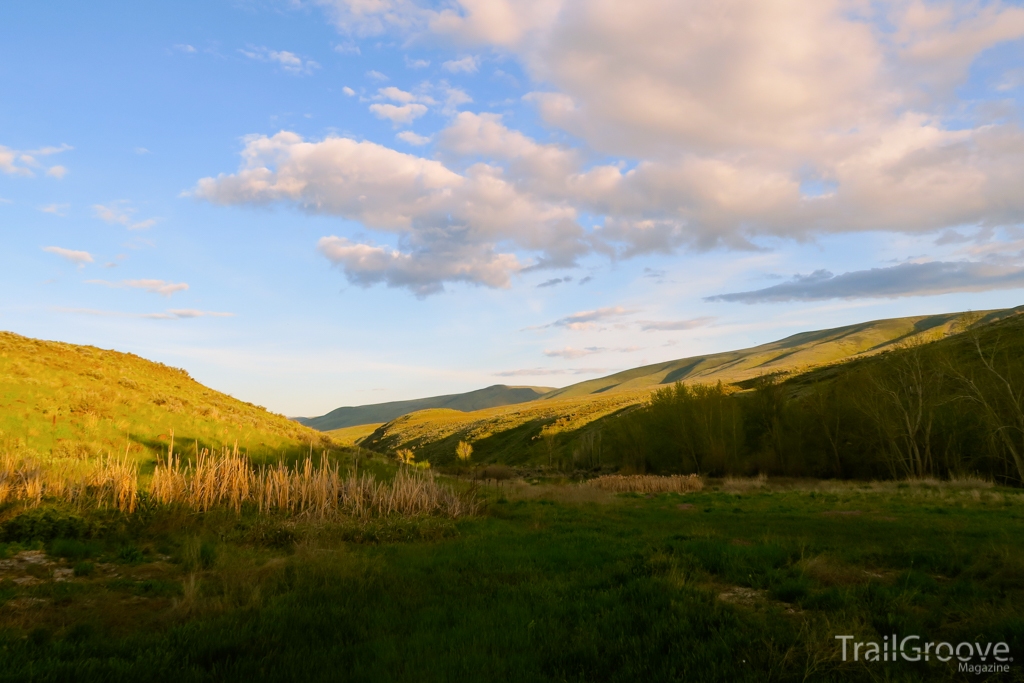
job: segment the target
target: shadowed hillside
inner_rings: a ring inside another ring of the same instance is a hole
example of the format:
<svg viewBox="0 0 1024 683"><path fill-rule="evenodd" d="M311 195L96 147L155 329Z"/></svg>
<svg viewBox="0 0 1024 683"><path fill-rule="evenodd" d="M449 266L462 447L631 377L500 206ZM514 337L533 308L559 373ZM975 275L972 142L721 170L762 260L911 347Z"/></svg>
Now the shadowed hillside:
<svg viewBox="0 0 1024 683"><path fill-rule="evenodd" d="M461 394L446 395L410 400L360 406L338 408L320 417L308 418L294 418L297 422L321 431L327 431L362 425L386 422L407 414L428 409L445 409L466 412L529 402L545 395L553 389L546 387L494 385L486 388Z"/></svg>
<svg viewBox="0 0 1024 683"><path fill-rule="evenodd" d="M131 354L57 342L38 340L0 331L0 434L5 450L28 449L40 455L81 458L106 454L124 454L129 438L131 456L146 461L165 451L173 429L178 450L192 451L196 446L213 449L236 444L254 458L296 455L332 445L330 438L262 407L243 402L199 384L183 370L152 362Z"/></svg>

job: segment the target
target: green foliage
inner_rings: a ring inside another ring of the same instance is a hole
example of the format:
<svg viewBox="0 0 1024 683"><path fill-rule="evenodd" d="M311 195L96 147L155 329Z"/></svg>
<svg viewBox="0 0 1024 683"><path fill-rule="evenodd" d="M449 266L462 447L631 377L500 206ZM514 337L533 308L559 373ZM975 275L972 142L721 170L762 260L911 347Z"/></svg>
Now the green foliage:
<svg viewBox="0 0 1024 683"><path fill-rule="evenodd" d="M80 539L93 537L101 532L102 524L96 521L89 521L80 516L57 509L46 507L26 511L0 524L0 540L5 542L30 543L36 541L47 541L55 539Z"/></svg>
<svg viewBox="0 0 1024 683"><path fill-rule="evenodd" d="M1024 483L1024 319L1018 316L981 326L930 344L910 343L880 355L807 373L782 382L777 376L762 376L744 384L748 389L733 394L722 385L678 385L657 391L648 405L603 422L612 450L622 455L618 464L628 471L746 476L758 472L774 475L858 478L957 477L975 473L1007 482Z"/></svg>

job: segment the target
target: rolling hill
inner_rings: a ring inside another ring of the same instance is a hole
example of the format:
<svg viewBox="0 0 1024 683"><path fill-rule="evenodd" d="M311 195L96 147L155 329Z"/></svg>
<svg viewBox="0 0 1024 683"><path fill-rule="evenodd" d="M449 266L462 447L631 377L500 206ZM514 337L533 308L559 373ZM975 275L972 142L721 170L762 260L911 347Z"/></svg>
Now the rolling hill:
<svg viewBox="0 0 1024 683"><path fill-rule="evenodd" d="M773 342L748 349L692 357L641 367L554 390L529 403L464 413L445 410L432 410L408 414L384 424L360 441L362 445L381 451L410 448L435 464L452 463L457 442L464 440L474 443L474 461L519 464L538 461L554 443L586 430L587 425L646 402L652 391L677 382L706 384L720 382L744 388L745 381L763 375L776 373L791 377L843 361L870 357L904 343L937 341L960 331L964 313L878 320L831 329L801 333ZM1023 307L980 312L977 324L985 324L1024 313Z"/></svg>
<svg viewBox="0 0 1024 683"><path fill-rule="evenodd" d="M796 374L831 363L881 352L907 342L936 340L955 332L963 313L951 313L939 315L907 317L872 321L837 328L799 333L783 339L751 348L692 357L635 368L601 378L586 381L549 392L540 400L550 400L619 391L651 390L677 381L733 384L765 374ZM1024 306L1012 309L979 312L983 322L990 322L1024 311Z"/></svg>
<svg viewBox="0 0 1024 683"><path fill-rule="evenodd" d="M362 425L388 422L406 414L429 409L444 409L467 412L533 401L553 390L548 387L494 385L486 388L465 393L439 396L410 400L350 407L340 407L320 417L309 418L299 417L293 419L302 424L321 431L328 431Z"/></svg>
<svg viewBox="0 0 1024 683"><path fill-rule="evenodd" d="M141 461L150 461L166 450L173 429L178 451L237 445L255 459L290 457L316 449L334 447L329 437L281 416L203 386L191 378L187 372L129 354L92 347L29 338L8 332L0 332L0 453L18 450L51 457L84 458L106 454L124 454L127 446L131 455Z"/></svg>

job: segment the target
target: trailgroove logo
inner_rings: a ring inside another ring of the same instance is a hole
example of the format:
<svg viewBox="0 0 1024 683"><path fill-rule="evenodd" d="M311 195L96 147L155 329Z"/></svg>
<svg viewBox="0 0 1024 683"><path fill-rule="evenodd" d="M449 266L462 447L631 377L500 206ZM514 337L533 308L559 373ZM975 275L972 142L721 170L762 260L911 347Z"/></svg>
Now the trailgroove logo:
<svg viewBox="0 0 1024 683"><path fill-rule="evenodd" d="M921 636L909 635L899 640L897 634L884 637L881 644L875 641L854 641L854 635L838 635L834 638L842 642L842 661L891 662L901 661L914 662L937 660L943 662L958 660L960 673L1007 673L1013 660L1008 643L980 643L962 642L956 645L946 642L922 642Z"/></svg>

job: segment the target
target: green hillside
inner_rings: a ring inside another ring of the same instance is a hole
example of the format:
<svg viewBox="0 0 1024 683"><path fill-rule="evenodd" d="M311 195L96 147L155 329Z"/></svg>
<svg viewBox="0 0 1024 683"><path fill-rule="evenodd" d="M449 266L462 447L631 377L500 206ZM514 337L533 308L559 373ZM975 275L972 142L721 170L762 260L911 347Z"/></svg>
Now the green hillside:
<svg viewBox="0 0 1024 683"><path fill-rule="evenodd" d="M751 348L692 357L635 368L605 377L579 383L547 393L542 400L548 400L616 391L651 389L678 381L733 384L767 374L796 374L834 362L881 352L911 340L930 341L942 338L956 331L956 322L964 313L951 313L939 315L907 317L872 321L831 329L800 333L783 339ZM1024 310L1020 308L979 312L984 321L993 321Z"/></svg>
<svg viewBox="0 0 1024 683"><path fill-rule="evenodd" d="M199 384L183 370L152 362L131 354L71 344L33 339L8 332L0 332L0 440L4 451L23 450L58 457L84 458L108 453L123 454L130 439L130 455L145 462L166 451L172 430L179 450L190 452L196 447L215 449L236 444L254 458L288 456L334 445L328 437L257 405L248 404Z"/></svg>
<svg viewBox="0 0 1024 683"><path fill-rule="evenodd" d="M409 414L382 425L360 443L364 446L385 452L403 448L413 449L419 459L438 465L455 464L455 448L461 440L474 444L474 463L497 462L516 465L543 464L571 456L573 451L590 451L601 446L593 442L610 418L649 402L652 392L680 381L686 384L714 384L720 381L734 390L748 388L752 380L766 375L779 374L794 378L815 369L855 359L869 359L902 343L937 341L957 333L963 312L872 321L828 330L806 332L754 348L689 358L642 367L552 391L538 400L525 404L464 413L444 410L431 410ZM1024 306L1012 309L979 312L978 325L1013 317L1024 310Z"/></svg>
<svg viewBox="0 0 1024 683"><path fill-rule="evenodd" d="M429 409L445 409L468 412L532 401L551 392L552 388L544 387L494 385L486 388L465 393L359 406L338 408L320 417L294 419L302 424L321 431L328 431L361 425L387 422L406 414Z"/></svg>

